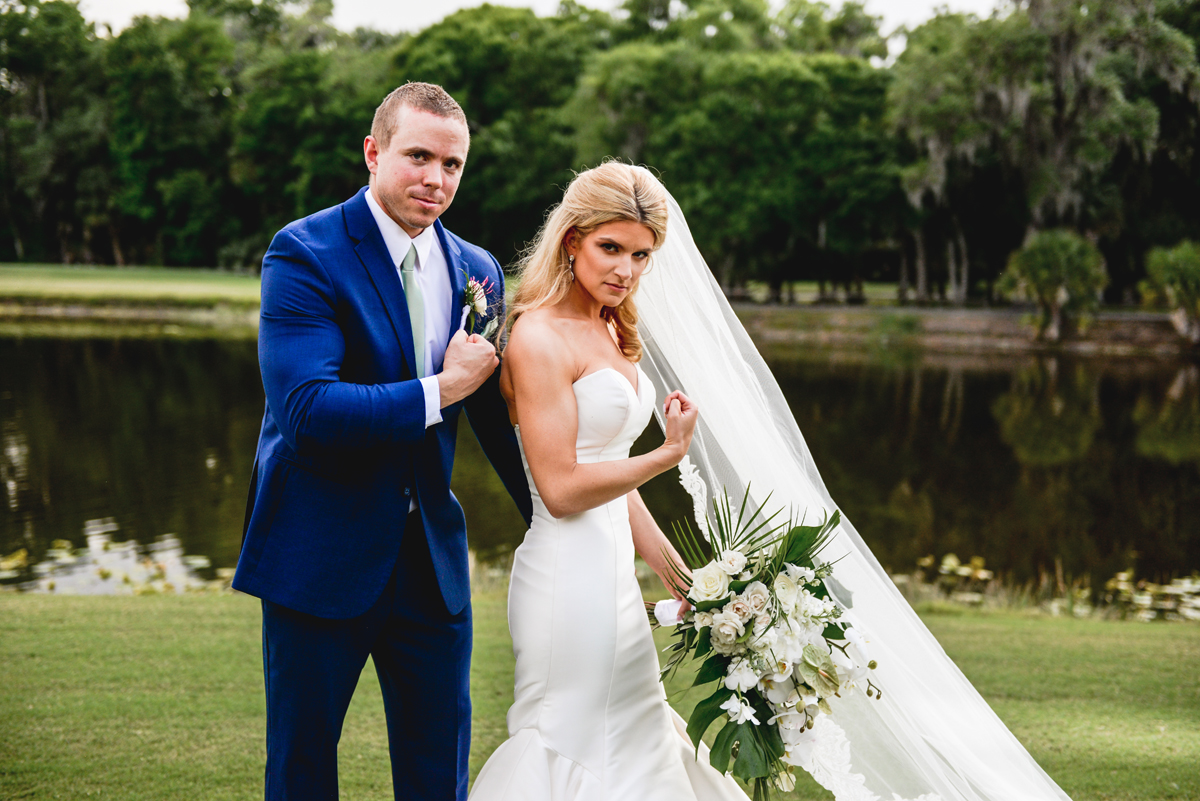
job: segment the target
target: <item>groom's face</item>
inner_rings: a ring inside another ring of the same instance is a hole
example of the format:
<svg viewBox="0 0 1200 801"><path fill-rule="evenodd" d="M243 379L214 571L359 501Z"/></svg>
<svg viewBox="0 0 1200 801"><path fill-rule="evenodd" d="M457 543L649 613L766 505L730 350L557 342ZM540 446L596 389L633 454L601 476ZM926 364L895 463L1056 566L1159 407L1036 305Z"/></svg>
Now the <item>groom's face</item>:
<svg viewBox="0 0 1200 801"><path fill-rule="evenodd" d="M380 150L374 137L367 135L364 145L364 153L376 198L384 210L412 237L429 226L450 206L457 189L469 146L469 132L461 121L404 106L398 111L396 128L386 150Z"/></svg>

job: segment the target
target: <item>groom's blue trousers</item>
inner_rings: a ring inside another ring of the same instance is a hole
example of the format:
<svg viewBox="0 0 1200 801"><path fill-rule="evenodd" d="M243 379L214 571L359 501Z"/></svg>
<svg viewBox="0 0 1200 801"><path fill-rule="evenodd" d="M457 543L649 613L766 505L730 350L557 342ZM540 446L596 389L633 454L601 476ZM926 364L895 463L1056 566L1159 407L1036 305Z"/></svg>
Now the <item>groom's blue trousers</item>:
<svg viewBox="0 0 1200 801"><path fill-rule="evenodd" d="M344 620L329 620L297 612L263 600L263 645L267 703L266 801L338 801L337 748L346 711L368 655L373 658L385 705L395 798L416 801L462 801L466 800L470 735L469 663L472 644L471 605L455 616L448 613L439 590L419 514L410 514L396 567L380 598L363 616Z"/></svg>

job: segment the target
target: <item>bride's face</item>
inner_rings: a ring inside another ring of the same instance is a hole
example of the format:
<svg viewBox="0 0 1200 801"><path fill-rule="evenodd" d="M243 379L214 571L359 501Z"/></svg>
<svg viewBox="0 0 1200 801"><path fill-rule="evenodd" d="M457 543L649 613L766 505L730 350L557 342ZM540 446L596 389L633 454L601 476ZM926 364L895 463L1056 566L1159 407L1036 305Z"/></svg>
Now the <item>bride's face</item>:
<svg viewBox="0 0 1200 801"><path fill-rule="evenodd" d="M565 243L569 255L575 256L574 268L575 284L604 306L616 307L630 295L649 262L655 241L654 233L646 226L632 221L615 221L601 225L583 238L572 230Z"/></svg>

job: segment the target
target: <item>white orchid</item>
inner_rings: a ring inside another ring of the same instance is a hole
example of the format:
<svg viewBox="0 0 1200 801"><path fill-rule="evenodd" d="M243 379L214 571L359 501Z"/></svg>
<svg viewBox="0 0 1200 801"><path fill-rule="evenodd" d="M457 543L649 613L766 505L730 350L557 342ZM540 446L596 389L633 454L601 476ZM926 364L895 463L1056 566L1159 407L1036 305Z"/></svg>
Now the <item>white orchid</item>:
<svg viewBox="0 0 1200 801"><path fill-rule="evenodd" d="M737 724L741 724L748 721L756 725L760 725L753 708L747 701L735 695L725 701L720 708L727 712L731 721Z"/></svg>
<svg viewBox="0 0 1200 801"><path fill-rule="evenodd" d="M787 575L799 584L812 583L816 577L815 571L809 568L801 567L789 563L785 563L785 568Z"/></svg>

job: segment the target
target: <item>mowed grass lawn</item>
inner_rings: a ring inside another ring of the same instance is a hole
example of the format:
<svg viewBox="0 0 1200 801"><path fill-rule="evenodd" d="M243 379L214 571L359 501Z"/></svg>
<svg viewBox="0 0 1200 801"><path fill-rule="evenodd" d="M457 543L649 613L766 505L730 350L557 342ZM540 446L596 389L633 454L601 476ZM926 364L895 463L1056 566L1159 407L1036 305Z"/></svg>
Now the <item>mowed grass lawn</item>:
<svg viewBox="0 0 1200 801"><path fill-rule="evenodd" d="M0 799L254 799L262 797L264 708L260 669L258 601L244 596L68 597L2 595L0 603ZM992 615L928 616L927 621L939 640L1035 757L1076 801L1091 799L1200 799L1200 627ZM513 664L502 592L476 596L476 645L471 678L475 711L472 774L506 734L504 715L510 701ZM339 753L343 799L391 799L387 746L380 693L369 665L348 715ZM808 781L791 797L824 800L831 796Z"/></svg>
<svg viewBox="0 0 1200 801"><path fill-rule="evenodd" d="M206 269L176 268L151 268L69 267L50 265L0 265L0 299L24 301L100 303L167 303L179 305L211 306L223 303L252 305L259 303L259 280L256 276Z"/></svg>
<svg viewBox="0 0 1200 801"><path fill-rule="evenodd" d="M0 299L104 303L153 302L169 302L187 305L209 305L219 303L257 303L259 299L259 280L256 276L220 271L208 268L104 267L21 264L0 264ZM891 305L895 303L896 285L888 283L869 283L864 286L864 294L871 305ZM798 281L790 283L796 303L812 303L818 296L818 284L812 281ZM755 301L762 302L768 298L769 288L761 282L750 282L746 290ZM509 278L510 290L515 288L514 279Z"/></svg>

